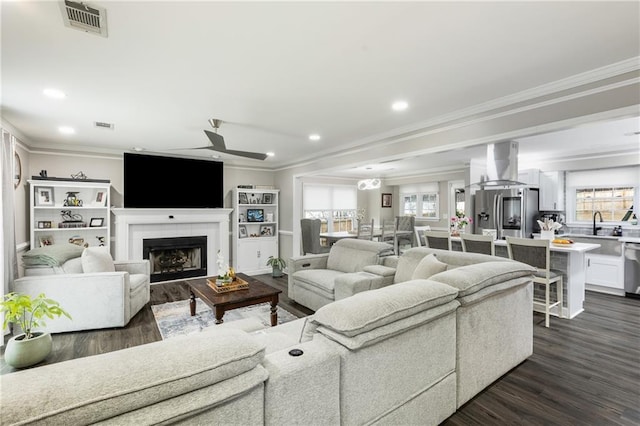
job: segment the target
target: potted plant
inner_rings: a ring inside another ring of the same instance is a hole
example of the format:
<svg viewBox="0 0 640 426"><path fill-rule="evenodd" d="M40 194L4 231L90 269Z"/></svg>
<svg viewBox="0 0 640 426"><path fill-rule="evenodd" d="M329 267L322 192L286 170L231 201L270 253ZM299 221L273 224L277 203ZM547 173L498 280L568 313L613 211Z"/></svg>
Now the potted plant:
<svg viewBox="0 0 640 426"><path fill-rule="evenodd" d="M52 319L63 315L71 319L70 315L60 307L58 302L48 298L42 293L33 298L29 295L12 292L5 295L0 305L0 311L4 313L3 329L6 329L9 323L13 323L19 326L22 332L9 340L5 351L5 362L16 368L22 368L37 364L48 356L52 348L52 339L50 333L34 330L45 325L44 317Z"/></svg>
<svg viewBox="0 0 640 426"><path fill-rule="evenodd" d="M286 264L285 260L279 257L270 256L267 261L267 265L272 267L272 276L275 277L281 277L284 275L283 270L286 266Z"/></svg>

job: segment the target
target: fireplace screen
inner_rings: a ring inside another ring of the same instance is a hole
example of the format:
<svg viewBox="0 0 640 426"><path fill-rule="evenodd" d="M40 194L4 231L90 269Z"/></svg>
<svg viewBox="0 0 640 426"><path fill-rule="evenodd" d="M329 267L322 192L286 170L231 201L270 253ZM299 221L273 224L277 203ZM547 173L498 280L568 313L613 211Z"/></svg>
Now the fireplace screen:
<svg viewBox="0 0 640 426"><path fill-rule="evenodd" d="M192 277L207 276L207 236L199 236L197 237L181 237L169 238L143 239L143 257L150 260L151 274L151 282L155 282L173 280Z"/></svg>

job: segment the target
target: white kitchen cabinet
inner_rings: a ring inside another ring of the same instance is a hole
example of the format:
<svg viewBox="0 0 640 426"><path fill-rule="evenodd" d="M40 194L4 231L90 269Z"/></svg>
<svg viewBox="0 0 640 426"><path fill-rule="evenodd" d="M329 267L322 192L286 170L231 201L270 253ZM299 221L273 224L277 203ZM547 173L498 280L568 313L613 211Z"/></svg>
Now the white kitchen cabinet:
<svg viewBox="0 0 640 426"><path fill-rule="evenodd" d="M623 276L624 272L623 258L620 256L616 256L596 254L587 254L586 259L587 263L586 278L587 289L602 292L620 295L624 295L624 280Z"/></svg>
<svg viewBox="0 0 640 426"><path fill-rule="evenodd" d="M565 210L565 185L564 172L560 171L553 171L551 172L541 172L539 178L540 182L539 203L539 211L546 211Z"/></svg>
<svg viewBox="0 0 640 426"><path fill-rule="evenodd" d="M236 271L250 275L267 273L271 271L271 267L266 264L269 256L278 257L278 212L279 190L235 188L234 193L233 232L233 265Z"/></svg>
<svg viewBox="0 0 640 426"><path fill-rule="evenodd" d="M110 181L94 179L79 180L60 178L39 179L35 178L28 181L30 186L30 240L31 248L37 248L45 245L71 242L83 246L105 246L110 249Z"/></svg>
<svg viewBox="0 0 640 426"><path fill-rule="evenodd" d="M539 187L540 183L540 169L527 169L525 170L520 170L518 173L518 181L532 187Z"/></svg>

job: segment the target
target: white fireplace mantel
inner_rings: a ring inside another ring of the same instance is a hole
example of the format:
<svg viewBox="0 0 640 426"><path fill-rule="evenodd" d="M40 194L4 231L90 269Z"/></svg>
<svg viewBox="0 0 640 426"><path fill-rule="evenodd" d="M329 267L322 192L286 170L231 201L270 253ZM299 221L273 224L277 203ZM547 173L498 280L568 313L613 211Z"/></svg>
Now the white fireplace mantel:
<svg viewBox="0 0 640 426"><path fill-rule="evenodd" d="M115 218L115 260L143 260L143 251L142 240L149 238L165 238L203 235L207 237L207 275L217 275L217 254L219 249L225 260L225 264L229 264L229 225L231 209L150 209L128 208L112 208Z"/></svg>

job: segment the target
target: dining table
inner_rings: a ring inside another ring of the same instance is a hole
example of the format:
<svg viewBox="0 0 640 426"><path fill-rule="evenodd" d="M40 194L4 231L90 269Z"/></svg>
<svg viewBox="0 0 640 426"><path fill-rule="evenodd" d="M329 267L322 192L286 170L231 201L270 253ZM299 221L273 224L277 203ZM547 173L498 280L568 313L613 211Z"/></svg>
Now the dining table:
<svg viewBox="0 0 640 426"><path fill-rule="evenodd" d="M357 238L357 233L354 229L354 231L343 231L321 232L319 237L326 239L329 246L333 245L337 241L341 239L350 238ZM399 253L398 240L400 236L404 236L413 234L412 231L396 231L396 238L394 242L394 251L396 254ZM379 240L382 236L382 228L374 228L373 233L373 239Z"/></svg>

